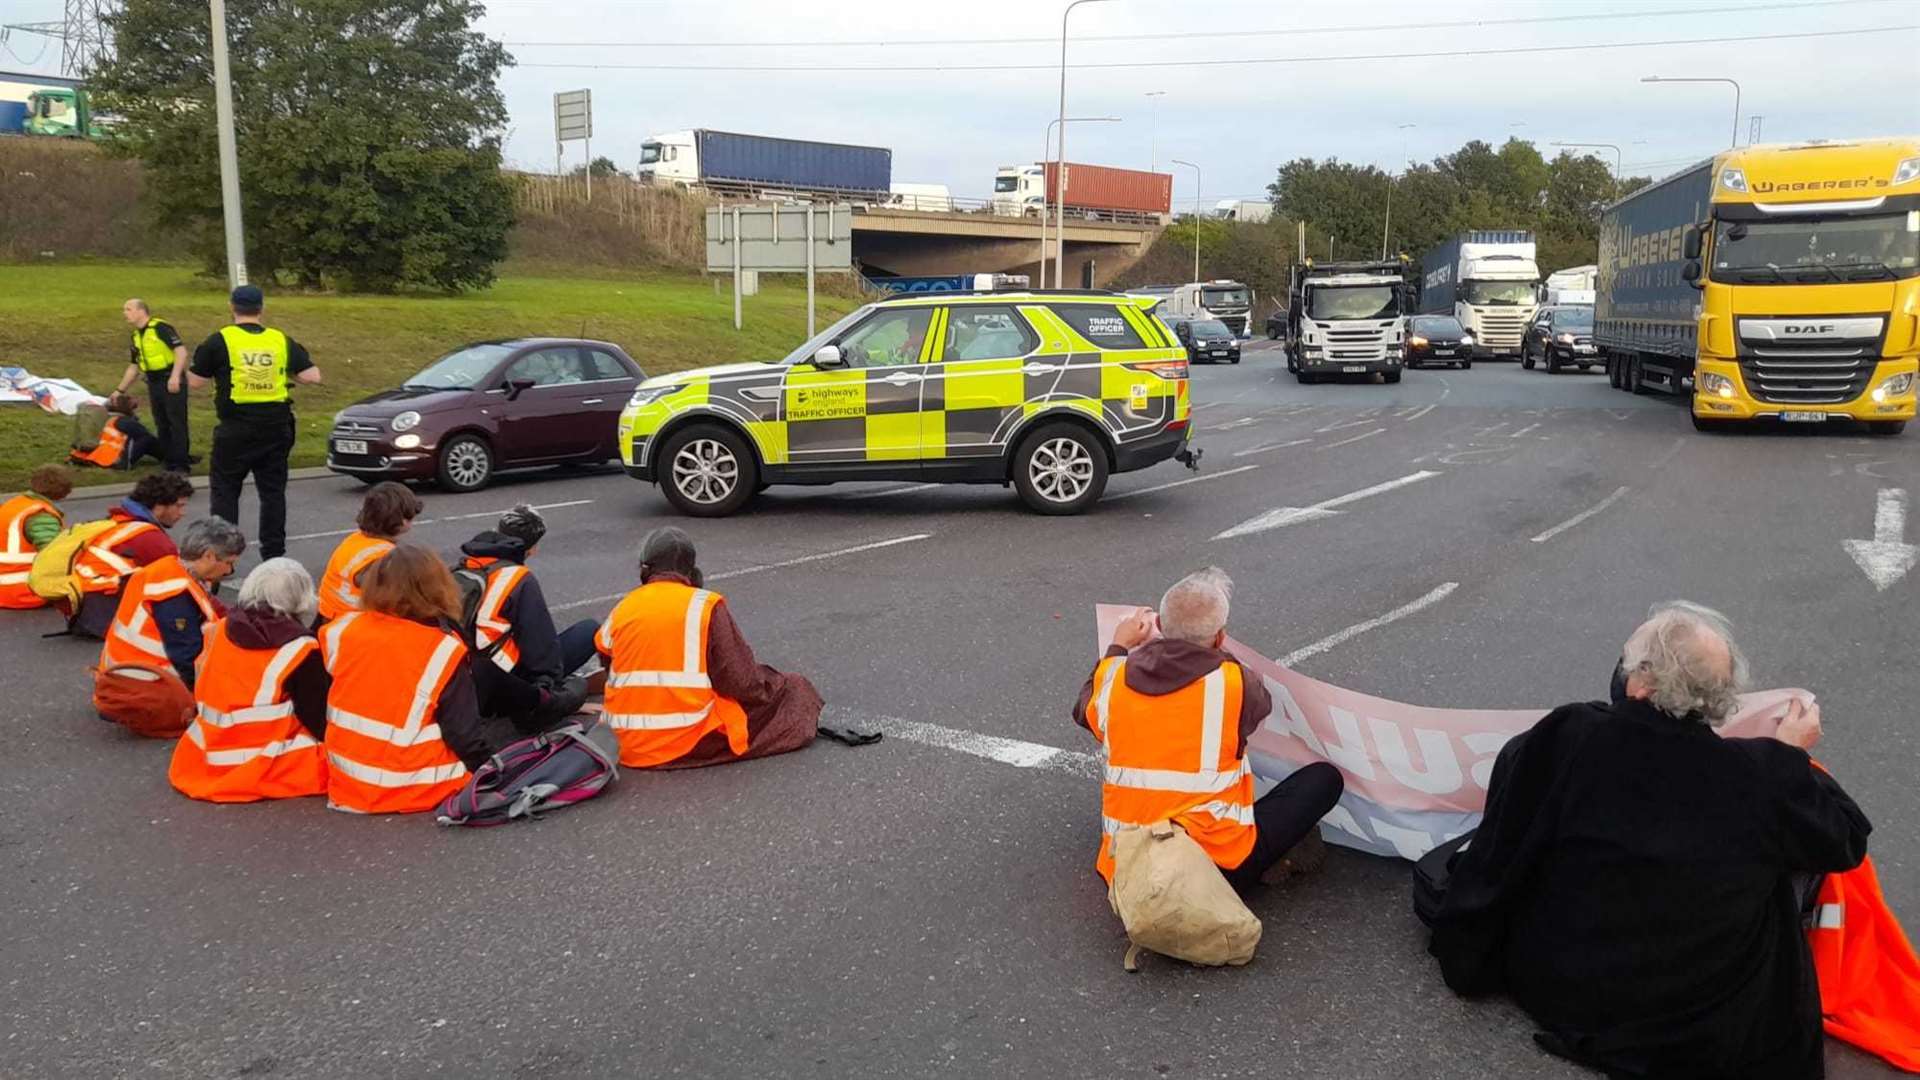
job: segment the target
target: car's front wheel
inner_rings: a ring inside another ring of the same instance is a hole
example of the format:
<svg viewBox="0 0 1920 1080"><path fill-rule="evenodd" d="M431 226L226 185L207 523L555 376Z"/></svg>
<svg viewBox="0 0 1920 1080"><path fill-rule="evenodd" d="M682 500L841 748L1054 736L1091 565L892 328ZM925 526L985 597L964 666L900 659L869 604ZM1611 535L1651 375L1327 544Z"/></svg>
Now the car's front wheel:
<svg viewBox="0 0 1920 1080"><path fill-rule="evenodd" d="M490 481L495 468L493 452L489 444L477 435L457 435L445 443L439 452L436 475L439 485L444 489L455 492L470 492L485 487Z"/></svg>
<svg viewBox="0 0 1920 1080"><path fill-rule="evenodd" d="M1524 370L1533 370L1536 362L1523 344L1521 356L1521 364Z"/></svg>
<svg viewBox="0 0 1920 1080"><path fill-rule="evenodd" d="M695 517L723 517L739 511L759 490L758 461L742 437L728 428L702 423L678 431L663 445L657 468L661 490L665 498L681 513Z"/></svg>
<svg viewBox="0 0 1920 1080"><path fill-rule="evenodd" d="M1109 475L1104 447L1084 429L1072 424L1049 424L1036 431L1023 440L1014 456L1012 480L1025 505L1034 512L1050 515L1070 515L1082 512L1102 495Z"/></svg>

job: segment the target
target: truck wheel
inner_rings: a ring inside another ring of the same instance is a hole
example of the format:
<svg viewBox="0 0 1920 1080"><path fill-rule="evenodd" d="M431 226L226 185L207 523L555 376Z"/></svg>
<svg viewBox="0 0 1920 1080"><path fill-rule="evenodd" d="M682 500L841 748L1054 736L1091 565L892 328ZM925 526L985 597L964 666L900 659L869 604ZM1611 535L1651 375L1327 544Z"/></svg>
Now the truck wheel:
<svg viewBox="0 0 1920 1080"><path fill-rule="evenodd" d="M1012 480L1023 502L1031 511L1052 516L1079 514L1102 496L1109 475L1105 449L1084 429L1074 424L1056 423L1043 426L1023 440L1014 456Z"/></svg>
<svg viewBox="0 0 1920 1080"><path fill-rule="evenodd" d="M1867 421L1869 432L1878 436L1893 436L1902 433L1908 424L1906 420L1892 420L1890 421Z"/></svg>
<svg viewBox="0 0 1920 1080"><path fill-rule="evenodd" d="M1692 427L1698 432L1713 434L1724 433L1727 429L1727 422L1713 420L1696 415L1691 415Z"/></svg>
<svg viewBox="0 0 1920 1080"><path fill-rule="evenodd" d="M738 434L727 428L710 424L689 426L674 434L662 448L659 460L660 489L667 501L683 514L694 517L723 517L740 510L759 490L758 463L753 451Z"/></svg>
<svg viewBox="0 0 1920 1080"><path fill-rule="evenodd" d="M1402 375L1401 371L1383 372L1383 381L1387 384L1396 384L1401 382Z"/></svg>
<svg viewBox="0 0 1920 1080"><path fill-rule="evenodd" d="M1626 371L1624 379L1626 391L1635 394L1642 394L1646 392L1642 362L1641 358L1637 354L1629 357L1626 363Z"/></svg>
<svg viewBox="0 0 1920 1080"><path fill-rule="evenodd" d="M1304 370L1296 369L1294 371L1298 383L1302 385L1312 385L1318 381L1318 376Z"/></svg>
<svg viewBox="0 0 1920 1080"><path fill-rule="evenodd" d="M1611 388L1618 390L1623 388L1621 363L1617 355L1609 354L1605 359L1609 384Z"/></svg>

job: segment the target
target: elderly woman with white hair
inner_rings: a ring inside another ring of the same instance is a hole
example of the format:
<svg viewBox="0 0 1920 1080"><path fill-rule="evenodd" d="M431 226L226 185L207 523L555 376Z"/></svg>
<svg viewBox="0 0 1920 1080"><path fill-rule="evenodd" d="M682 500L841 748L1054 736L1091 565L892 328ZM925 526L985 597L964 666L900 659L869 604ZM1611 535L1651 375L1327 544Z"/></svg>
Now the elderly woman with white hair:
<svg viewBox="0 0 1920 1080"><path fill-rule="evenodd" d="M305 567L283 556L263 562L242 583L235 607L208 628L195 688L196 716L176 745L168 780L187 797L217 802L243 802L326 794L329 771L324 747L327 701L331 682L310 627L318 608L314 584Z"/></svg>
<svg viewBox="0 0 1920 1080"><path fill-rule="evenodd" d="M1773 738L1723 738L1714 730L1734 714L1747 666L1722 615L1693 603L1660 604L1626 642L1611 701L1562 706L1504 747L1492 772L1484 821L1454 866L1430 946L1450 987L1463 994L1508 993L1542 1026L1536 1040L1548 1051L1615 1076L1799 1080L1823 1075L1822 1002L1801 915L1817 876L1852 869L1864 859L1870 823L1839 785L1807 756L1821 734L1818 707L1795 703Z"/></svg>
<svg viewBox="0 0 1920 1080"><path fill-rule="evenodd" d="M1343 779L1336 767L1322 761L1297 769L1257 801L1246 755L1246 740L1272 710L1272 699L1264 684L1224 650L1233 582L1223 571L1211 567L1183 578L1164 593L1158 614L1143 608L1118 628L1112 645L1083 686L1072 716L1104 744L1103 833L1095 867L1110 884L1115 870L1111 840L1120 827L1174 820L1204 849L1238 890L1257 886L1277 869L1307 869L1318 863L1316 824L1334 807L1343 791Z"/></svg>

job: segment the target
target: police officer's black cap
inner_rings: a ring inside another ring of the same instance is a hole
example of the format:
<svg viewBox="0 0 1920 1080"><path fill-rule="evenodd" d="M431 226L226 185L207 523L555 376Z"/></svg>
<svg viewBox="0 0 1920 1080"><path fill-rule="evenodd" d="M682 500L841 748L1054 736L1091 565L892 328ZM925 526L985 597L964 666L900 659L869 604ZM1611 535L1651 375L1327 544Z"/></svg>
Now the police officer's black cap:
<svg viewBox="0 0 1920 1080"><path fill-rule="evenodd" d="M258 311L262 309L264 304L264 295L259 286L247 284L234 288L229 296L232 307L245 311Z"/></svg>

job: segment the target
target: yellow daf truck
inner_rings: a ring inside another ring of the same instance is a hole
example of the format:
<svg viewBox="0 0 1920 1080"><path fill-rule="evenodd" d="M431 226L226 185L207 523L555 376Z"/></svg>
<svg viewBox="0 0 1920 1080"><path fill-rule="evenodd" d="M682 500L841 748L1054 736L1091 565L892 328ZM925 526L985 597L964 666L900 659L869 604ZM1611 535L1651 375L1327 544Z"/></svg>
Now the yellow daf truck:
<svg viewBox="0 0 1920 1080"><path fill-rule="evenodd" d="M1920 352L1920 137L1746 147L1729 151L1647 187L1606 208L1600 234L1595 331L1613 386L1627 391L1691 391L1693 424L1704 431L1735 421L1767 419L1795 422L1860 421L1876 434L1897 435L1914 415Z"/></svg>

